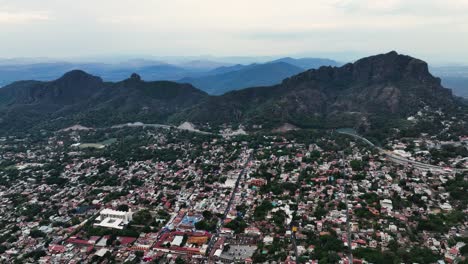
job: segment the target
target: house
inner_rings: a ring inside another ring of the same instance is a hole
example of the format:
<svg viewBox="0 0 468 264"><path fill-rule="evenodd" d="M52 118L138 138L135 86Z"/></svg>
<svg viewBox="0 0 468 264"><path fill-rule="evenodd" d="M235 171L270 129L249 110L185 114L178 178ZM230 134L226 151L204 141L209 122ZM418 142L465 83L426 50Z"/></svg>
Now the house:
<svg viewBox="0 0 468 264"><path fill-rule="evenodd" d="M381 207L387 210L388 211L392 211L393 209L392 201L389 199L384 199L380 201L380 203Z"/></svg>

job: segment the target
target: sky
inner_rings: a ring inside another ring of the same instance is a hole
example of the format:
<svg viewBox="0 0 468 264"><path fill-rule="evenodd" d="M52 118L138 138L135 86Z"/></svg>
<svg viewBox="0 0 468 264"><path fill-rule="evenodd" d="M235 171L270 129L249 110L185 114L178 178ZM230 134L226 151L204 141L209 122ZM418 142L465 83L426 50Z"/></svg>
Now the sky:
<svg viewBox="0 0 468 264"><path fill-rule="evenodd" d="M68 58L129 55L140 56L197 56L201 55L224 56L305 56L330 57L334 59L351 60L364 56L393 50L436 63L449 63L468 64L468 0L251 0L56 0L0 0L0 58L31 57Z"/></svg>

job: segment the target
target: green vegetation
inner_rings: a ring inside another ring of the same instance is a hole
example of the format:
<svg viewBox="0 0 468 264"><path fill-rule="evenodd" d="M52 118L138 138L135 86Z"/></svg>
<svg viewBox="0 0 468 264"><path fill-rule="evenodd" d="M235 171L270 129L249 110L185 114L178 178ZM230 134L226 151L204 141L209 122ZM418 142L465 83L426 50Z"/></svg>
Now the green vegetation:
<svg viewBox="0 0 468 264"><path fill-rule="evenodd" d="M447 214L430 215L425 219L419 219L418 224L418 230L434 231L439 232L446 232L453 226L461 222L465 221L466 216L463 212L455 210Z"/></svg>
<svg viewBox="0 0 468 264"><path fill-rule="evenodd" d="M116 237L119 236L124 236L135 237L135 238L139 237L140 233L136 230L131 228L121 229L123 230L113 229L109 229L105 228L95 227L88 225L89 226L85 226L84 230L88 236L100 236L111 235Z"/></svg>
<svg viewBox="0 0 468 264"><path fill-rule="evenodd" d="M30 235L32 238L36 238L45 237L46 234L41 231L37 229L33 229L30 231Z"/></svg>
<svg viewBox="0 0 468 264"><path fill-rule="evenodd" d="M153 219L153 218L151 214L148 210L142 210L133 214L133 217L132 224L139 225L147 225L151 223Z"/></svg>
<svg viewBox="0 0 468 264"><path fill-rule="evenodd" d="M361 258L372 263L392 264L405 263L435 263L440 257L433 253L430 249L426 248L412 248L408 251L402 248L394 252L390 251L386 251L382 252L380 250L368 248L359 248L353 251L353 255L357 258Z"/></svg>
<svg viewBox="0 0 468 264"><path fill-rule="evenodd" d="M447 181L446 185L446 189L449 193L451 198L455 200L459 201L462 206L461 210L462 209L465 209L468 204L468 195L466 195L468 192L468 181L464 180L465 176L463 174L460 174L456 175L455 179Z"/></svg>
<svg viewBox="0 0 468 264"><path fill-rule="evenodd" d="M201 220L195 224L195 228L198 230L203 230L207 231L212 232L216 230L217 221Z"/></svg>
<svg viewBox="0 0 468 264"><path fill-rule="evenodd" d="M255 220L258 221L264 220L266 216L271 209L273 209L273 206L271 202L266 200L264 200L260 205L256 207L254 211L254 215L253 215Z"/></svg>
<svg viewBox="0 0 468 264"><path fill-rule="evenodd" d="M225 227L232 229L236 234L242 233L248 225L247 224L243 219L239 218L236 218L232 220L232 221L225 225Z"/></svg>
<svg viewBox="0 0 468 264"><path fill-rule="evenodd" d="M350 160L350 165L353 170L356 171L362 171L364 169L365 165L366 164L362 161L360 160L352 160L351 162Z"/></svg>

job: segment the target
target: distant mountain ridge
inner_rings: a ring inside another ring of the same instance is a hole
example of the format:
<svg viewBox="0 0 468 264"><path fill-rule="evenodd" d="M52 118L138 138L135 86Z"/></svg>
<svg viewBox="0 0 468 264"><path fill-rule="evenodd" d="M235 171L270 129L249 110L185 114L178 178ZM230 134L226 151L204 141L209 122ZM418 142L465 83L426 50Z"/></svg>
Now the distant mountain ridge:
<svg viewBox="0 0 468 264"><path fill-rule="evenodd" d="M184 78L178 81L189 83L202 90L214 95L219 95L234 90L238 90L250 87L261 86L266 86L278 84L283 80L306 70L318 68L322 66L336 66L340 64L335 61L327 59L307 58L295 59L287 57L261 64L258 64L226 66L215 69L201 76Z"/></svg>
<svg viewBox="0 0 468 264"><path fill-rule="evenodd" d="M442 83L444 86L453 90L453 93L466 99L468 99L468 77L442 77Z"/></svg>
<svg viewBox="0 0 468 264"><path fill-rule="evenodd" d="M284 57L286 58L281 58L273 61L270 63L281 62L287 63L306 70L311 69L317 69L323 66L340 66L340 63L337 62L333 60L321 58L301 58L297 59L289 57Z"/></svg>
<svg viewBox="0 0 468 264"><path fill-rule="evenodd" d="M442 83L444 86L453 90L454 94L468 99L468 66L446 66L444 67L431 67L431 72L438 76L442 78Z"/></svg>
<svg viewBox="0 0 468 264"><path fill-rule="evenodd" d="M105 82L100 78L78 70L71 71L55 81L20 81L0 89L0 132L17 131L28 131L35 128L59 129L75 124L98 127L137 121L148 123L169 123L178 124L187 121L197 124L209 123L215 126L225 124L261 125L265 128L274 128L286 123L299 127L333 128L344 127L372 127L378 118L383 123L393 120L403 119L426 107L447 111L454 111L460 105L449 89L442 87L440 79L433 76L429 73L427 64L420 60L393 52L365 58L339 67L326 66L306 71L286 79L277 85L251 88L229 92L220 96L211 96L189 84L183 84L167 81L146 82L136 73L129 78L118 82ZM287 63L282 62L269 65L282 65Z"/></svg>
<svg viewBox="0 0 468 264"><path fill-rule="evenodd" d="M238 90L249 87L258 86L266 86L279 83L286 78L304 71L304 69L284 62L273 62L275 63L255 64L241 67L237 66L230 67L227 71L225 67L221 69L216 70L222 73L194 78L185 78L178 81L184 83L189 83L202 90L210 94L219 95L234 90Z"/></svg>
<svg viewBox="0 0 468 264"><path fill-rule="evenodd" d="M291 70L293 63L285 64L281 70L278 66L274 74L270 75L263 73L262 77L256 77L247 71L249 68L256 72L250 65L236 65L229 63L205 60L196 60L171 64L161 61L138 59L133 59L118 63L75 63L55 61L43 62L37 62L34 60L28 64L27 61L21 61L12 60L0 61L0 87L19 80L28 80L49 81L59 78L66 72L79 69L101 77L104 81L121 81L134 72L138 73L143 79L151 81L160 80L165 80L174 81L182 79L189 82L192 80L197 83L200 88L214 94L221 94L228 90L245 88L253 86L270 85L278 83L283 79L299 73L299 70L293 71ZM232 76L218 76L218 85L215 89L212 84L205 87L203 77L237 71L244 69L246 78L240 77L228 79ZM296 61L306 61L319 63L323 61L328 63L329 60L308 58L309 59L299 59ZM290 63L297 60L289 58ZM219 79L225 77L225 82ZM247 82L247 78L251 79L253 81ZM261 64L254 64L260 67ZM319 66L330 65L324 64Z"/></svg>

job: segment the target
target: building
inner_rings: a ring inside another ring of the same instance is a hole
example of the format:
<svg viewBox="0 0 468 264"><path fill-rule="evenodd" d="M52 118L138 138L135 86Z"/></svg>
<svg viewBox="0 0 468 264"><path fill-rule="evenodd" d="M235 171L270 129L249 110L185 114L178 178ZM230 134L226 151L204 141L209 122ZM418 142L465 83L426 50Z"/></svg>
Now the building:
<svg viewBox="0 0 468 264"><path fill-rule="evenodd" d="M384 199L380 201L380 203L381 207L386 209L388 211L392 211L393 209L392 201L389 199Z"/></svg>
<svg viewBox="0 0 468 264"><path fill-rule="evenodd" d="M118 229L123 229L125 225L127 225L131 220L132 222L132 217L133 213L130 211L128 212L109 209L105 208L107 209L102 210L96 220L99 223L95 223L94 226L98 226L102 227Z"/></svg>

